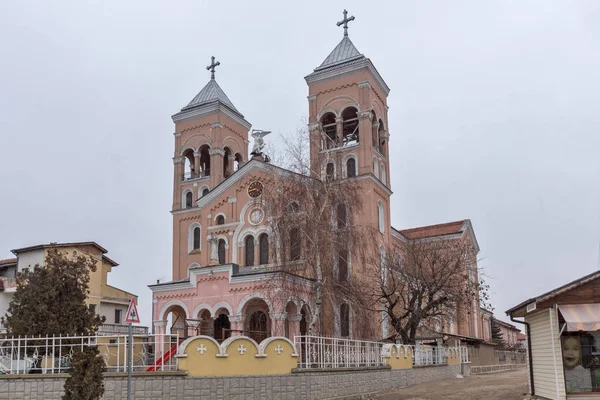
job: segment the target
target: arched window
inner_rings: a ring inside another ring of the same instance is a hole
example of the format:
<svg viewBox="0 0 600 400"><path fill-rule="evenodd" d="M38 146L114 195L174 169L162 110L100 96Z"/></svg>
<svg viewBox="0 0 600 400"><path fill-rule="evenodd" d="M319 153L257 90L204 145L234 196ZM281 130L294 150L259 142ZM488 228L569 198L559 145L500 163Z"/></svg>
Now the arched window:
<svg viewBox="0 0 600 400"><path fill-rule="evenodd" d="M245 265L248 266L253 266L254 264L254 238L252 235L248 235L245 240Z"/></svg>
<svg viewBox="0 0 600 400"><path fill-rule="evenodd" d="M216 225L224 225L225 223L225 217L223 215L219 215L218 217L217 215L216 221Z"/></svg>
<svg viewBox="0 0 600 400"><path fill-rule="evenodd" d="M218 252L219 264L225 264L226 260L226 244L224 239L219 239L218 244Z"/></svg>
<svg viewBox="0 0 600 400"><path fill-rule="evenodd" d="M347 281L348 277L348 250L346 249L340 249L338 252L338 280L339 282L343 282Z"/></svg>
<svg viewBox="0 0 600 400"><path fill-rule="evenodd" d="M265 232L259 236L260 261L260 265L268 264L269 262L269 245L268 236Z"/></svg>
<svg viewBox="0 0 600 400"><path fill-rule="evenodd" d="M385 226L384 228L385 223L384 212L384 208L383 204L380 199L377 204L378 210L378 222L380 234L385 232Z"/></svg>
<svg viewBox="0 0 600 400"><path fill-rule="evenodd" d="M210 191L209 188L204 188L202 191L202 197L206 196Z"/></svg>
<svg viewBox="0 0 600 400"><path fill-rule="evenodd" d="M301 257L301 247L300 232L298 228L292 228L290 231L290 261L298 261Z"/></svg>
<svg viewBox="0 0 600 400"><path fill-rule="evenodd" d="M231 151L229 147L225 147L224 149L223 164L223 176L226 178L230 176L233 171L233 161L229 162L231 161L229 159L232 155Z"/></svg>
<svg viewBox="0 0 600 400"><path fill-rule="evenodd" d="M193 249L196 250L200 248L200 227L195 227L193 231Z"/></svg>
<svg viewBox="0 0 600 400"><path fill-rule="evenodd" d="M253 333L259 337L267 335L268 329L267 323L268 321L266 313L262 311L256 311L251 314L248 325L248 330Z"/></svg>
<svg viewBox="0 0 600 400"><path fill-rule="evenodd" d="M297 201L292 201L289 205L289 211L292 212L298 212L299 210L299 205Z"/></svg>
<svg viewBox="0 0 600 400"><path fill-rule="evenodd" d="M380 172L381 180L383 184L387 184L386 172L385 167L382 163L380 167Z"/></svg>
<svg viewBox="0 0 600 400"><path fill-rule="evenodd" d="M234 164L234 171L237 171L241 166L243 162L243 158L241 154L240 153L236 153L235 155Z"/></svg>
<svg viewBox="0 0 600 400"><path fill-rule="evenodd" d="M378 149L381 154L385 156L385 140L386 142L385 135L385 130L384 125L382 120L380 118L378 125Z"/></svg>
<svg viewBox="0 0 600 400"><path fill-rule="evenodd" d="M191 191L187 191L185 195L185 208L192 208L193 206L193 195Z"/></svg>
<svg viewBox="0 0 600 400"><path fill-rule="evenodd" d="M350 335L350 312L349 305L343 302L340 306L340 336L343 337L349 337Z"/></svg>
<svg viewBox="0 0 600 400"><path fill-rule="evenodd" d="M331 162L326 165L326 180L329 181L333 181L334 179L335 173L334 164Z"/></svg>
<svg viewBox="0 0 600 400"><path fill-rule="evenodd" d="M377 118L375 113L373 111L372 114L372 118L371 116L372 126L372 146L373 148L377 148L379 143L378 136L379 126Z"/></svg>
<svg viewBox="0 0 600 400"><path fill-rule="evenodd" d="M199 150L200 154L200 167L201 171L199 171L199 176L203 177L208 176L210 176L210 156L209 151L210 147L207 145L202 145Z"/></svg>
<svg viewBox="0 0 600 400"><path fill-rule="evenodd" d="M342 112L343 126L343 144L345 145L359 142L359 129L358 112L355 107L348 107Z"/></svg>
<svg viewBox="0 0 600 400"><path fill-rule="evenodd" d="M323 150L337 147L337 135L336 118L334 114L330 112L325 114L321 119L322 130L324 134L323 141Z"/></svg>
<svg viewBox="0 0 600 400"><path fill-rule="evenodd" d="M356 172L356 162L355 158L351 157L346 161L346 165L347 177L350 178L354 177L357 175Z"/></svg>
<svg viewBox="0 0 600 400"><path fill-rule="evenodd" d="M379 165L377 159L374 158L373 161L373 172L376 177L379 177Z"/></svg>
<svg viewBox="0 0 600 400"><path fill-rule="evenodd" d="M336 212L337 228L340 229L346 227L347 221L346 203L339 203L336 207Z"/></svg>
<svg viewBox="0 0 600 400"><path fill-rule="evenodd" d="M183 181L187 180L192 179L196 177L195 164L194 149L187 149L182 155L184 159L184 170Z"/></svg>

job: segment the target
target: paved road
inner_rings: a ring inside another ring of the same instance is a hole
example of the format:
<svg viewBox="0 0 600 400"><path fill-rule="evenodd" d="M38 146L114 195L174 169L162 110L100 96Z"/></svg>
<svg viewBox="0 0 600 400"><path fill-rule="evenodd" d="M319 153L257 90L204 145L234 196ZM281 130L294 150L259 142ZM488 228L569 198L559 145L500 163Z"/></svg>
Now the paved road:
<svg viewBox="0 0 600 400"><path fill-rule="evenodd" d="M384 392L371 397L375 400L482 400L521 400L528 399L527 392L527 369L520 370L472 376L462 379L450 379Z"/></svg>

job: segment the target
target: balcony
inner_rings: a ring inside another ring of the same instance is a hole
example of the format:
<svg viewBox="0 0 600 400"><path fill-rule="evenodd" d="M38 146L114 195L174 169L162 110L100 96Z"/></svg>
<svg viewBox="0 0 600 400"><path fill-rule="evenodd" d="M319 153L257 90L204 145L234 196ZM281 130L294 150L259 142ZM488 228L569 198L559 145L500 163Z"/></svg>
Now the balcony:
<svg viewBox="0 0 600 400"><path fill-rule="evenodd" d="M104 324L99 327L97 334L99 336L126 335L128 334L128 325L122 324ZM144 336L148 335L148 327L142 326L133 326L133 335L144 335Z"/></svg>
<svg viewBox="0 0 600 400"><path fill-rule="evenodd" d="M197 179L199 179L210 176L210 172L208 171L203 171L195 172L191 171L189 172L185 172L182 176L182 181L187 181Z"/></svg>

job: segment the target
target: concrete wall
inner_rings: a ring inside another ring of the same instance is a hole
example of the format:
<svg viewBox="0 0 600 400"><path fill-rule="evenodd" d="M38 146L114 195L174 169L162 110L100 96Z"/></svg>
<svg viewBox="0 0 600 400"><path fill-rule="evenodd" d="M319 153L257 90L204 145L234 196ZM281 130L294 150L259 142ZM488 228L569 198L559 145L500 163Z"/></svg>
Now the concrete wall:
<svg viewBox="0 0 600 400"><path fill-rule="evenodd" d="M28 268L32 271L36 264L43 265L45 261L44 256L44 252L43 248L38 250L35 250L20 254L18 257L17 266L18 272L22 272L24 268Z"/></svg>
<svg viewBox="0 0 600 400"><path fill-rule="evenodd" d="M285 375L241 376L231 377L187 377L179 373L134 373L132 385L132 400L152 399L191 400L200 399L223 399L240 400L292 398L297 399L319 399L350 398L394 388L448 378L453 378L462 370L460 365L425 367L401 370L395 370L384 368L358 370L301 372ZM0 400L60 400L66 374L52 375L0 376ZM126 391L126 374L113 374L106 374L104 400L125 400L127 396ZM470 374L470 365L466 364L462 367L465 375Z"/></svg>

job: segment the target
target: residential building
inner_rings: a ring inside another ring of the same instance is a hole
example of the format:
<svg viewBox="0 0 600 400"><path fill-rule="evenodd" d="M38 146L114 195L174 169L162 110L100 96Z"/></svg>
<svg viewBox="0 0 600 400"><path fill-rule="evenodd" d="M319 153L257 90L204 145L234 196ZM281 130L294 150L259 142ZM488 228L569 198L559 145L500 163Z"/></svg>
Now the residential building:
<svg viewBox="0 0 600 400"><path fill-rule="evenodd" d="M49 249L56 249L69 257L90 256L96 263L96 271L90 273L89 292L87 303L89 307L93 309L100 315L106 317L105 326L100 328L103 333L108 334L112 331L116 333L124 333L125 323L125 316L129 303L133 297L137 303L137 296L124 290L115 287L108 284L108 275L118 264L106 255L107 250L95 242L76 242L72 243L51 243L31 246L12 250L16 258L0 260L0 314L5 315L16 288L16 278L18 274L24 271L33 269L36 265L44 266Z"/></svg>

